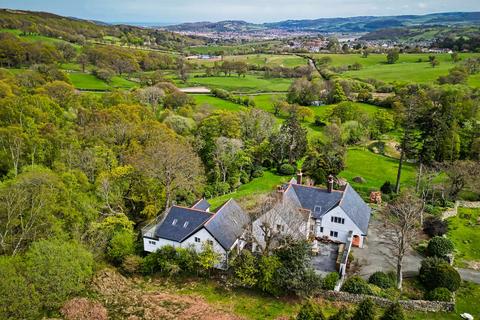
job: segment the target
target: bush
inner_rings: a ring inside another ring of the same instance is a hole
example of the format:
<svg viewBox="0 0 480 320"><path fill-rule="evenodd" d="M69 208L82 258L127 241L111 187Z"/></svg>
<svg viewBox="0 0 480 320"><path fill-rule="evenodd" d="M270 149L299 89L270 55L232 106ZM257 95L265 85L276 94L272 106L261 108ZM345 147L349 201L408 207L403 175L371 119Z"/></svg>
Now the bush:
<svg viewBox="0 0 480 320"><path fill-rule="evenodd" d="M135 248L135 239L134 235L132 231L127 229L123 229L123 230L116 232L111 239L108 246L107 251L107 257L114 263L119 264L123 262L124 257L134 254Z"/></svg>
<svg viewBox="0 0 480 320"><path fill-rule="evenodd" d="M395 278L390 275L380 271L377 271L370 276L368 282L377 286L383 289L386 289L391 288L395 286Z"/></svg>
<svg viewBox="0 0 480 320"><path fill-rule="evenodd" d="M347 279L344 283L341 289L343 291L355 294L364 294L371 295L372 291L367 282L362 278L358 276L352 276Z"/></svg>
<svg viewBox="0 0 480 320"><path fill-rule="evenodd" d="M111 81L114 75L114 73L112 70L108 69L97 69L93 71L94 76L101 80L102 80L108 83Z"/></svg>
<svg viewBox="0 0 480 320"><path fill-rule="evenodd" d="M454 248L454 246L451 240L443 237L437 236L436 236L429 241L427 248L427 252L429 256L434 256L442 258L453 252Z"/></svg>
<svg viewBox="0 0 480 320"><path fill-rule="evenodd" d="M384 313L381 317L380 320L404 320L405 318L402 308L399 303L393 303L386 309Z"/></svg>
<svg viewBox="0 0 480 320"><path fill-rule="evenodd" d="M302 305L302 306L296 318L298 320L324 320L326 319L322 312L318 307L318 306L309 301Z"/></svg>
<svg viewBox="0 0 480 320"><path fill-rule="evenodd" d="M159 273L163 275L170 276L179 273L183 273L187 274L197 270L198 257L195 251L191 249L179 248L175 248L172 246L165 246L146 256L142 261L141 270L143 274L150 274Z"/></svg>
<svg viewBox="0 0 480 320"><path fill-rule="evenodd" d="M279 169L279 173L282 175L287 175L285 176L293 175L295 173L295 169L292 165L288 164L282 164Z"/></svg>
<svg viewBox="0 0 480 320"><path fill-rule="evenodd" d="M443 287L439 287L429 291L425 294L425 298L426 300L435 301L443 301L447 302L452 301L452 294L450 290L446 288Z"/></svg>
<svg viewBox="0 0 480 320"><path fill-rule="evenodd" d="M322 288L325 290L334 290L335 286L339 279L339 274L336 272L331 272L323 279L323 283Z"/></svg>
<svg viewBox="0 0 480 320"><path fill-rule="evenodd" d="M250 288L255 286L258 280L257 274L258 274L257 266L257 262L254 255L250 251L246 250L242 250L232 263L232 267L233 269L235 282L239 285L245 287Z"/></svg>
<svg viewBox="0 0 480 320"><path fill-rule="evenodd" d="M431 237L440 236L442 236L448 232L448 226L447 222L442 220L437 217L429 217L424 221L423 226L423 231L428 235Z"/></svg>
<svg viewBox="0 0 480 320"><path fill-rule="evenodd" d="M122 271L128 274L134 274L138 273L141 269L142 264L143 260L142 258L136 255L129 255L124 258L122 263L121 266Z"/></svg>
<svg viewBox="0 0 480 320"><path fill-rule="evenodd" d="M78 294L84 290L93 273L93 269L94 261L91 253L77 243L58 240L42 240L35 243L30 247L25 256L25 265L26 275L30 283L34 286L41 296L42 302L46 309L55 309L61 306L69 296Z"/></svg>
<svg viewBox="0 0 480 320"><path fill-rule="evenodd" d="M390 181L386 181L381 187L380 189L383 194L391 194L395 192L395 187Z"/></svg>
<svg viewBox="0 0 480 320"><path fill-rule="evenodd" d="M458 272L444 260L440 258L435 257L431 257L422 261L422 265L420 269L419 278L421 282L427 289L432 290L436 288L443 287L448 288L451 292L455 292L460 286L461 282L461 278Z"/></svg>
<svg viewBox="0 0 480 320"><path fill-rule="evenodd" d="M350 319L355 320L374 320L375 318L375 310L373 302L371 299L367 298L367 299L363 300L358 306L352 318Z"/></svg>
<svg viewBox="0 0 480 320"><path fill-rule="evenodd" d="M348 320L349 318L348 309L347 311L346 307L342 307L338 312L330 317L329 316L329 320Z"/></svg>

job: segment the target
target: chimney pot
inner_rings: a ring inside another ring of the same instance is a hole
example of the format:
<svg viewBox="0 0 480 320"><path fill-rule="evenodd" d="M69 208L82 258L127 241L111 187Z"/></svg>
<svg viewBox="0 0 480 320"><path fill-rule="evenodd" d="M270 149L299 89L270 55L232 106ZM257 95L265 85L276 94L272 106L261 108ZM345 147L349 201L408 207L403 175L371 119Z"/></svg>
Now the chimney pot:
<svg viewBox="0 0 480 320"><path fill-rule="evenodd" d="M303 174L300 170L297 174L297 184L301 185L302 184L302 180Z"/></svg>
<svg viewBox="0 0 480 320"><path fill-rule="evenodd" d="M333 190L334 179L332 175L330 175L328 176L327 185L327 189L330 194Z"/></svg>

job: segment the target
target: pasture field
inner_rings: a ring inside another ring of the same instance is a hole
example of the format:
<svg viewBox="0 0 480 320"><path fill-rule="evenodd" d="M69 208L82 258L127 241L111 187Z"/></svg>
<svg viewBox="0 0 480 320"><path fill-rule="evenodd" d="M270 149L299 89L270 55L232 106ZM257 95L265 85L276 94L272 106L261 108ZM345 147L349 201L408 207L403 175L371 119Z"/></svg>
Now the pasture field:
<svg viewBox="0 0 480 320"><path fill-rule="evenodd" d="M109 90L113 88L117 88L128 89L135 87L137 84L121 77L117 76L113 77L110 84L108 84L101 80L90 74L80 73L68 73L68 76L75 88L79 89L90 90Z"/></svg>
<svg viewBox="0 0 480 320"><path fill-rule="evenodd" d="M273 79L266 79L259 75L248 74L244 77L233 76L227 77L222 76L206 77L196 77L188 79L188 85L191 86L199 85L206 86L210 88L221 88L229 91L246 93L263 92L284 92L288 90L290 85L293 81L292 79L281 79L277 78Z"/></svg>
<svg viewBox="0 0 480 320"><path fill-rule="evenodd" d="M201 106L206 105L211 106L213 110L220 110L231 111L235 112L240 110L245 107L235 103L228 101L209 95L191 95L194 99L197 105L197 106Z"/></svg>
<svg viewBox="0 0 480 320"><path fill-rule="evenodd" d="M465 267L468 262L472 261L480 262L480 226L478 223L480 216L480 209L463 208L459 207L457 216L448 219L449 231L448 236L454 243L456 250L456 256L455 263L459 266Z"/></svg>

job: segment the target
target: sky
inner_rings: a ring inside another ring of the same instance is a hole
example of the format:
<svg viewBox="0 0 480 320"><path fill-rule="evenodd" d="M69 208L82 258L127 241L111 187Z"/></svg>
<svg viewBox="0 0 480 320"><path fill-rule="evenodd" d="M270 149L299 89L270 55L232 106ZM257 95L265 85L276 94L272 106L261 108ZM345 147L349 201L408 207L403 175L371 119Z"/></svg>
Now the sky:
<svg viewBox="0 0 480 320"><path fill-rule="evenodd" d="M383 15L423 14L437 12L464 11L480 11L480 0L240 0L105 0L0 0L0 7L5 8L52 12L61 15L110 22L148 22L173 23L203 21L242 20L257 23L279 21L291 19L311 19L329 17L346 17L368 15L385 16Z"/></svg>

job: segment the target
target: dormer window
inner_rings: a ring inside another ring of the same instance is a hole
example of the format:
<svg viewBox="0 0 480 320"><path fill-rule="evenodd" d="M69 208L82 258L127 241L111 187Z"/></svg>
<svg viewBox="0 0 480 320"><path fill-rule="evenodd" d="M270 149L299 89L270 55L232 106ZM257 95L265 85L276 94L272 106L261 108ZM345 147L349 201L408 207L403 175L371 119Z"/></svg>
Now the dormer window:
<svg viewBox="0 0 480 320"><path fill-rule="evenodd" d="M178 221L177 219L174 219L172 223L173 226L177 226L176 225Z"/></svg>
<svg viewBox="0 0 480 320"><path fill-rule="evenodd" d="M187 227L189 223L187 220L183 225L183 228L187 228Z"/></svg>
<svg viewBox="0 0 480 320"><path fill-rule="evenodd" d="M314 209L314 213L320 213L322 209L322 207L318 205L315 205Z"/></svg>

